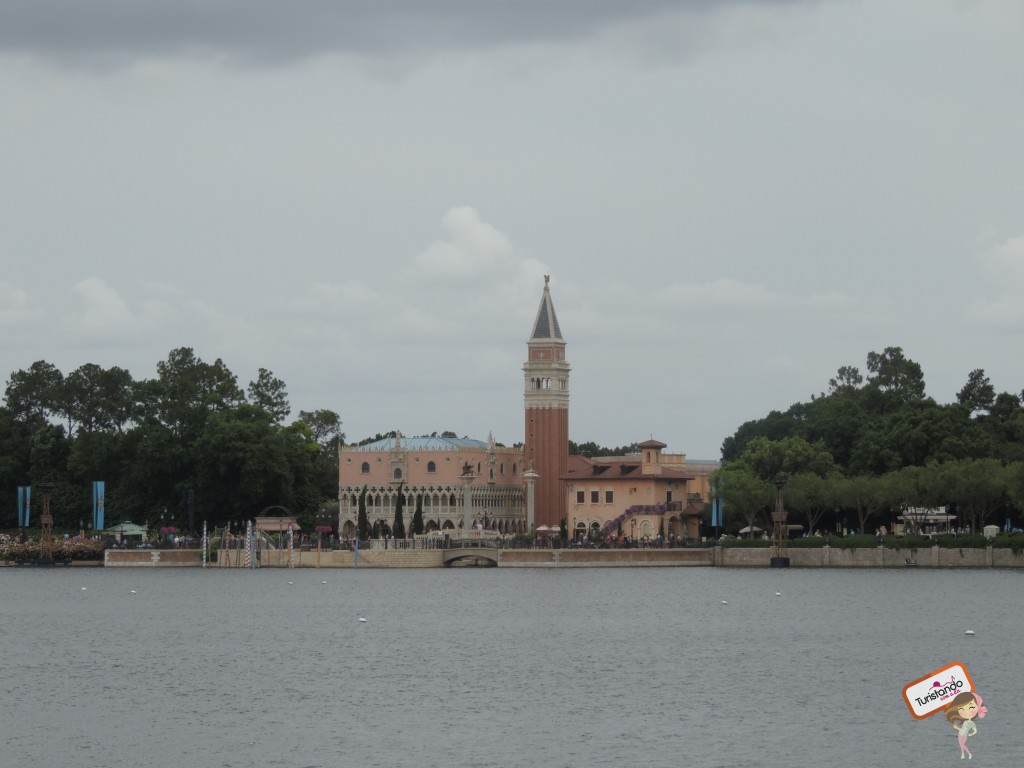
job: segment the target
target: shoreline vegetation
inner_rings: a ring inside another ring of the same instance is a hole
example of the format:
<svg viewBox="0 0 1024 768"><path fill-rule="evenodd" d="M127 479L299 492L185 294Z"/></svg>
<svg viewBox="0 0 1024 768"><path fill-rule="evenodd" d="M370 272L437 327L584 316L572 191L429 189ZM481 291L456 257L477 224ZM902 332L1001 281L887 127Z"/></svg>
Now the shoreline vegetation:
<svg viewBox="0 0 1024 768"><path fill-rule="evenodd" d="M402 509L377 506L357 521L341 519L337 494L339 449L347 444L340 414L330 410L301 411L292 419L285 383L263 367L245 389L221 359L206 363L189 347L179 347L156 365L157 378L136 380L127 370L87 364L66 374L42 359L9 375L0 411L0 461L6 468L0 487L0 527L14 532L23 515L37 520L42 506L50 510L54 530L99 532L107 524L139 519L148 530L196 529L203 521L213 530L228 528L269 509L285 510L304 531L328 532L335 536L367 535L367 528L399 530ZM916 534L954 525L962 531L980 532L993 525L1012 534L1024 526L1024 392L998 392L981 367L972 371L953 402L941 403L926 395L923 370L897 346L867 354L865 376L854 366L842 366L820 394L740 425L722 444L720 468L709 477L708 497L688 493L686 501L700 507L703 530L730 534L770 527L778 508L813 538L789 541L791 550L824 546L815 532L845 551L879 546L871 531ZM616 455L637 445L615 448L570 441L571 452L592 457ZM930 538L941 548L975 548L987 545L963 536ZM884 548L913 549L919 538L883 538ZM597 517L585 504L571 514L592 529ZM442 525L442 519L414 521L411 530L417 534ZM760 547L768 544L738 539L721 541L724 548ZM996 539L991 546L1021 552L1018 538ZM850 530L865 534L862 538L824 533ZM106 487L101 498L93 498L98 477ZM393 432L358 441L357 446L397 434ZM564 539L569 521L563 516L561 524Z"/></svg>

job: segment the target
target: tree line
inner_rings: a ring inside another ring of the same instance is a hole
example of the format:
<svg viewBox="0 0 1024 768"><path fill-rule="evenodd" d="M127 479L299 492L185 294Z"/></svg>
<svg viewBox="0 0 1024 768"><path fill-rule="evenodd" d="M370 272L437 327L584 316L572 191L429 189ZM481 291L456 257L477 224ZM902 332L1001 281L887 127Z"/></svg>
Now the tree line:
<svg viewBox="0 0 1024 768"><path fill-rule="evenodd" d="M39 484L52 482L51 505L55 530L78 530L79 522L91 520L91 481L106 482L105 527L124 521L188 529L190 511L195 528L205 519L211 526L248 518L273 505L283 506L300 516L300 523L311 528L315 514L337 495L337 449L344 439L338 414L330 410L301 411L291 423L286 384L263 367L245 389L220 358L211 363L198 358L191 347L173 349L157 366L156 378L135 380L126 369L86 364L66 374L43 359L9 375L0 412L0 528L13 528L17 522L17 486L34 486L32 522L36 525L42 502Z"/></svg>
<svg viewBox="0 0 1024 768"><path fill-rule="evenodd" d="M1020 528L1024 502L1024 393L997 392L982 368L971 371L953 403L940 404L927 395L921 365L906 357L900 347L888 347L881 353L868 353L866 378L856 366L842 366L822 394L742 425L722 445L723 466L714 478L715 488L725 503L729 531L744 524L753 528L774 505L777 478L786 482L782 490L785 507L809 530L847 528L872 533L909 509L948 506L960 525L977 532L984 525L1016 517ZM919 527L920 521L910 517L910 527Z"/></svg>

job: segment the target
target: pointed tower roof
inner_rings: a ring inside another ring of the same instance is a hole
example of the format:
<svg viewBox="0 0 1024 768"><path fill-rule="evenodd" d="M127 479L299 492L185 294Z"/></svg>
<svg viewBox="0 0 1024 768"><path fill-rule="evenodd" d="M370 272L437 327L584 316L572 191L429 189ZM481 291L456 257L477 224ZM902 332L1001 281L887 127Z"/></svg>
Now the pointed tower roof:
<svg viewBox="0 0 1024 768"><path fill-rule="evenodd" d="M540 305L536 317L530 341L564 341L559 326L550 294L549 285L550 275L544 275L545 285Z"/></svg>

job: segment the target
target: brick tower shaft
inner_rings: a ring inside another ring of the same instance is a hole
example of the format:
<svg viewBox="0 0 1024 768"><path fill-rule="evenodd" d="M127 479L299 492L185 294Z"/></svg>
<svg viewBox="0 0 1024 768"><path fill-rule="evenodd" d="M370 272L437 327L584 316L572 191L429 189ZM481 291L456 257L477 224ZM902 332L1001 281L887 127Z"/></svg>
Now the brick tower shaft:
<svg viewBox="0 0 1024 768"><path fill-rule="evenodd" d="M535 525L558 526L566 514L566 495L561 478L568 472L569 365L565 359L565 342L561 334L549 290L549 276L545 276L545 286L528 346L528 359L523 368L524 374L525 435L524 456L527 468L531 468L540 475L536 483L536 500Z"/></svg>

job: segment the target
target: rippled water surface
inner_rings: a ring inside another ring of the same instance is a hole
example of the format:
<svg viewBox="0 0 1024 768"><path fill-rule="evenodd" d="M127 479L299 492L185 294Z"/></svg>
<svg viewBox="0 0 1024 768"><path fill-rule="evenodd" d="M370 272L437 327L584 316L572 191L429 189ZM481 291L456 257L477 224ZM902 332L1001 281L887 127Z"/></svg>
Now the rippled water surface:
<svg viewBox="0 0 1024 768"><path fill-rule="evenodd" d="M467 766L836 766L949 764L960 759L954 731L940 716L917 723L901 701L902 686L951 661L964 661L990 711L970 742L979 766L1024 765L1021 731L1021 572L912 569L875 571L747 570L700 568L597 569L275 570L256 571L2 568L0 572L0 649L3 655L0 764L25 768L61 766L283 766L438 767Z"/></svg>

